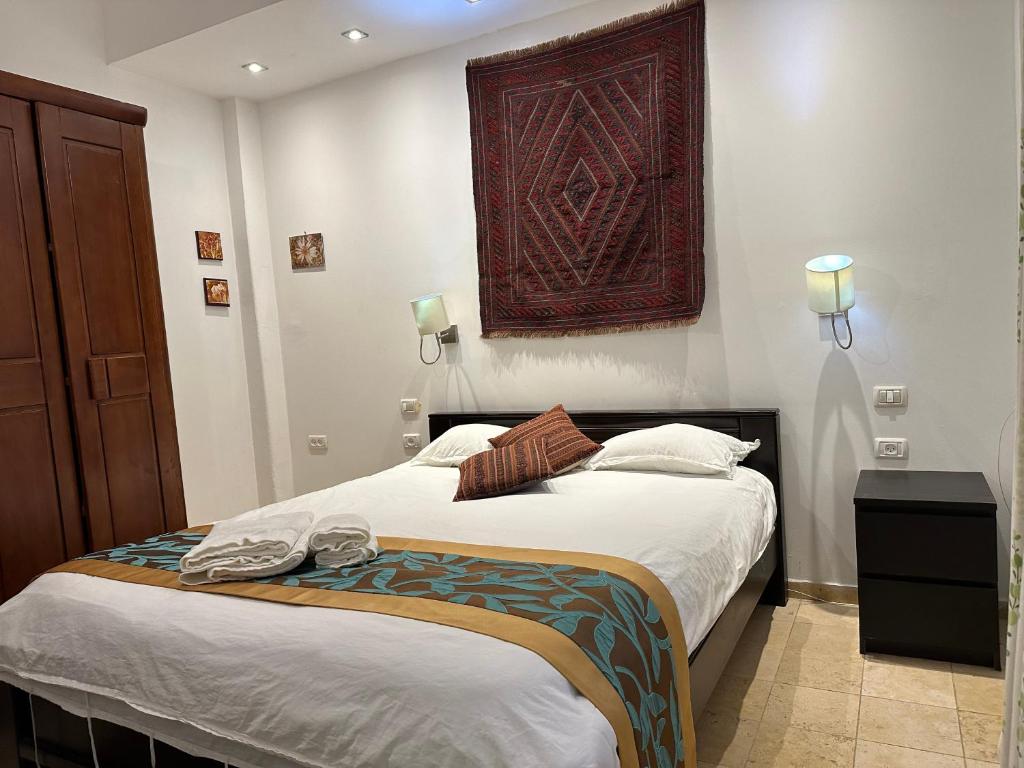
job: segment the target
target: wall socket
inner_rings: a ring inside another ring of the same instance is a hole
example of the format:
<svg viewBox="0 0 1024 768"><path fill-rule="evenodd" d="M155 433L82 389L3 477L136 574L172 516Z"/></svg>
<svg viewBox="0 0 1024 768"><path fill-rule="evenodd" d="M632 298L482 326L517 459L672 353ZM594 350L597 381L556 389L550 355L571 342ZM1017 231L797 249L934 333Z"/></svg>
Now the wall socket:
<svg viewBox="0 0 1024 768"><path fill-rule="evenodd" d="M419 433L410 433L406 434L403 434L403 447L406 449L420 449L422 445L421 436Z"/></svg>
<svg viewBox="0 0 1024 768"><path fill-rule="evenodd" d="M327 435L308 435L308 447L313 450L323 451L327 449Z"/></svg>
<svg viewBox="0 0 1024 768"><path fill-rule="evenodd" d="M885 459L907 459L908 442L906 438L875 438L875 457Z"/></svg>

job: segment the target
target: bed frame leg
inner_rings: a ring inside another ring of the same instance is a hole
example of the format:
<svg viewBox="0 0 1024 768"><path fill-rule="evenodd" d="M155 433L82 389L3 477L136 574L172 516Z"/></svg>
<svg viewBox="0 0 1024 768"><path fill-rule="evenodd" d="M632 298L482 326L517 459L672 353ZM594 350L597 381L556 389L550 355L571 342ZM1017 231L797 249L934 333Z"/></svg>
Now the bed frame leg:
<svg viewBox="0 0 1024 768"><path fill-rule="evenodd" d="M0 768L19 768L20 764L14 707L14 690L9 686L0 682Z"/></svg>
<svg viewBox="0 0 1024 768"><path fill-rule="evenodd" d="M777 565L765 588L760 601L763 604L778 606L785 606L787 603L787 583L785 569Z"/></svg>

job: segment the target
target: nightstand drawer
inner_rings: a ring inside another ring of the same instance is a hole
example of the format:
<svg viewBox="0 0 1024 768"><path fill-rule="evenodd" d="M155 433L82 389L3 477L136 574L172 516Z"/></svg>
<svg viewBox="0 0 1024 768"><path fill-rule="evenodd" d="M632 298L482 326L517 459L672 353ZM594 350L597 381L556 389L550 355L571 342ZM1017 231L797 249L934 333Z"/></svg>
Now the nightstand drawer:
<svg viewBox="0 0 1024 768"><path fill-rule="evenodd" d="M862 577L859 581L861 651L921 656L982 665L998 664L997 589L992 588L868 578Z"/></svg>
<svg viewBox="0 0 1024 768"><path fill-rule="evenodd" d="M874 508L857 510L856 532L858 573L874 576L891 576L993 584L997 582L996 545L996 524L994 518L945 514L931 514L926 511L913 513Z"/></svg>

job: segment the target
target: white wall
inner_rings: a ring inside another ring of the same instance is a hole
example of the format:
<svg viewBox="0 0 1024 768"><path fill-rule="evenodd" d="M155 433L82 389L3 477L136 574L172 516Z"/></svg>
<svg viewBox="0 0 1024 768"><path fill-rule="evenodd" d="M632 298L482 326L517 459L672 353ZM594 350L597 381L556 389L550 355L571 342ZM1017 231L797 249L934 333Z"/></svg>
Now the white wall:
<svg viewBox="0 0 1024 768"><path fill-rule="evenodd" d="M707 299L702 320L690 329L567 339L480 339L465 60L577 32L656 4L650 0L603 0L582 8L400 62L262 105L264 151L296 482L300 493L402 461L401 432L426 430L426 420L402 421L398 398L418 395L428 411L547 407L561 400L569 408L781 407L786 514L791 578L851 584L855 578L852 494L859 468L883 466L872 458L872 436L904 436L910 439L909 468L982 469L999 496L998 455L1001 428L1012 406L1014 381L1016 194L1012 0L714 0L708 3ZM802 262L817 254L839 251L856 258L857 305L851 314L856 340L850 353L838 350L806 307ZM426 291L442 291L463 338L457 349L434 368L420 365L407 300ZM287 237L304 231L325 233L327 265L323 272L293 273L288 266ZM908 384L910 408L892 417L871 408L869 390L873 384ZM308 433L329 434L327 455L310 455L304 444Z"/></svg>
<svg viewBox="0 0 1024 768"><path fill-rule="evenodd" d="M260 120L255 104L239 98L222 101L228 178L237 264L239 309L241 313L259 503L265 505L294 495L290 439L278 314L265 190Z"/></svg>
<svg viewBox="0 0 1024 768"><path fill-rule="evenodd" d="M239 311L235 305L229 309L204 307L201 277L227 277L233 290L237 288L220 106L212 99L106 66L101 8L92 0L0 0L0 69L139 104L149 109L149 124L145 132L156 237L187 509L191 524L227 517L254 506L257 499L248 395ZM198 262L195 251L194 230L220 231L224 239L225 263Z"/></svg>

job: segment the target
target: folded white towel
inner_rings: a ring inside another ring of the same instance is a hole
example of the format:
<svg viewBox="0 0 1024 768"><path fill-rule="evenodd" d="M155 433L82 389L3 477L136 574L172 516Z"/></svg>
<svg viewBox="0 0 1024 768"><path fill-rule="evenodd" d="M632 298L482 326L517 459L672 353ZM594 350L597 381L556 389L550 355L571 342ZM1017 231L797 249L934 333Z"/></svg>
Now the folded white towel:
<svg viewBox="0 0 1024 768"><path fill-rule="evenodd" d="M218 522L202 542L181 558L180 582L189 585L252 579L276 575L292 570L302 563L308 555L308 537L313 517L312 512L302 510L271 515L262 518L240 517Z"/></svg>
<svg viewBox="0 0 1024 768"><path fill-rule="evenodd" d="M352 513L341 513L325 516L312 525L309 538L309 548L315 555L316 565L323 567L345 567L360 564L376 558L380 551L377 541L371 530L368 522L360 516Z"/></svg>

